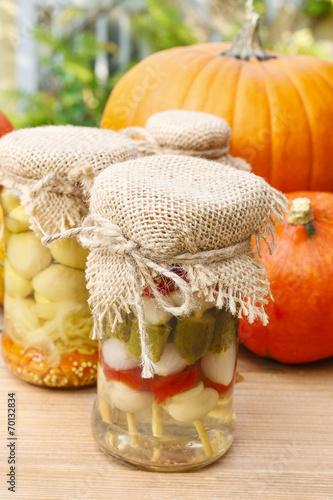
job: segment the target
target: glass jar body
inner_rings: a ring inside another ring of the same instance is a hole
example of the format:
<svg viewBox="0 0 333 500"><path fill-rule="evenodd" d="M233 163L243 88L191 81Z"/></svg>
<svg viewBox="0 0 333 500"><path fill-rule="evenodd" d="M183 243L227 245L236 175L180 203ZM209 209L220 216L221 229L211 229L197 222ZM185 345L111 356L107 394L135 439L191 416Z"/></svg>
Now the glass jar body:
<svg viewBox="0 0 333 500"><path fill-rule="evenodd" d="M92 325L92 320L87 303L88 294L86 289L84 272L86 256L86 251L74 240L69 239L53 243L50 249L43 246L40 240L29 227L29 221L20 202L20 192L14 189L1 189L1 202L4 210L5 244L4 279L5 284L4 311L5 326L2 338L2 355L8 367L20 378L36 385L50 387L77 387L95 384L97 376L97 344L89 338Z"/></svg>
<svg viewBox="0 0 333 500"><path fill-rule="evenodd" d="M166 313L164 322L161 310L153 317L151 303L149 308L154 324L146 323L153 359L156 363L157 372L151 380L141 378L139 334L136 319L128 317L113 333L108 327L100 346L98 377L98 395L93 412L92 427L95 438L103 450L114 457L144 469L162 471L183 471L202 467L216 460L227 451L233 440L235 429L235 415L232 403L236 364L237 342L237 320L225 311L212 308L206 311L197 311L187 318L175 318Z"/></svg>

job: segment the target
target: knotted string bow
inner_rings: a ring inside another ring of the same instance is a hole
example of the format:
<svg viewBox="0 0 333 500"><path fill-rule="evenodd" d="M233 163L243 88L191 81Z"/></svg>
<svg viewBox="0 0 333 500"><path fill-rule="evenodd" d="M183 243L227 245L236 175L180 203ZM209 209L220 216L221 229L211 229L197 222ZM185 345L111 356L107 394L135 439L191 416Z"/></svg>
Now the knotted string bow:
<svg viewBox="0 0 333 500"><path fill-rule="evenodd" d="M228 247L195 253L184 253L170 257L164 257L140 246L137 242L127 239L122 233L119 227L104 217L97 215L89 215L85 220L82 227L72 229L50 236L42 238L43 244L47 245L59 239L78 236L83 246L91 250L107 248L113 254L125 258L130 267L131 273L131 280L129 284L133 292L135 313L138 321L142 354L143 378L152 377L155 372L155 367L150 355L149 344L145 323L142 293L142 287L150 287L158 304L174 316L186 316L195 308L195 299L190 284L168 267L175 263L190 264L210 264L234 257L247 251L249 247L249 239ZM170 278L175 284L182 298L182 305L176 306L167 299L159 289L155 278L161 275ZM98 318L99 328L102 328L103 320L106 313L104 313L103 318ZM99 336L100 332L95 330L95 337ZM93 307L92 312L96 312ZM111 310L112 304L109 304Z"/></svg>

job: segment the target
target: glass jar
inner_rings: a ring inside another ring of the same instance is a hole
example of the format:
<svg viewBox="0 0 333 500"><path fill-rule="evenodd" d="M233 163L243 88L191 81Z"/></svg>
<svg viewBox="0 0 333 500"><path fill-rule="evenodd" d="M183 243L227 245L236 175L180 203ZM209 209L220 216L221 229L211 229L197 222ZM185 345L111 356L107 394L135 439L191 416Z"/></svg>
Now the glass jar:
<svg viewBox="0 0 333 500"><path fill-rule="evenodd" d="M145 296L144 301L144 311L152 358L158 370L152 379L141 378L140 355L141 351L137 319L130 314L113 332L107 325L100 346L98 373L98 395L93 412L92 428L95 438L102 449L114 457L145 469L161 471L182 471L202 467L214 461L225 453L233 442L235 427L235 414L233 408L233 391L236 365L237 343L237 319L224 309L217 309L212 302L202 301L202 307L187 317L177 318L157 307L153 297ZM177 300L177 291L171 291L168 298Z"/></svg>
<svg viewBox="0 0 333 500"><path fill-rule="evenodd" d="M40 386L65 388L93 385L97 380L97 343L89 338L92 325L92 320L87 303L88 294L86 289L84 273L87 251L80 246L75 239L66 239L52 244L50 248L44 247L39 239L29 228L29 220L20 201L20 191L2 188L1 201L4 212L5 236L5 251L4 274L5 289L4 306L5 325L2 337L2 355L7 365L17 376L26 381Z"/></svg>

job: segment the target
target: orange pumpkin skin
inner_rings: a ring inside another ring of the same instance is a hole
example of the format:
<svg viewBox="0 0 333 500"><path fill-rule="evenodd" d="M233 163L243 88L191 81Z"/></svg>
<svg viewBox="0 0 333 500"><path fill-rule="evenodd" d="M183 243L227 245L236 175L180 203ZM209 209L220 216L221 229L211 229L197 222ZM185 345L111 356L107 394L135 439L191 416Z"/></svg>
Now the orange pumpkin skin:
<svg viewBox="0 0 333 500"><path fill-rule="evenodd" d="M3 113L0 112L0 137L14 130L13 126Z"/></svg>
<svg viewBox="0 0 333 500"><path fill-rule="evenodd" d="M143 126L152 114L169 109L181 109L203 111L225 118L232 128L231 155L245 158L252 166L255 173L265 178L271 185L285 192L300 190L333 191L333 135L328 133L333 123L333 63L316 57L275 54L277 58L261 61L253 57L248 60L242 60L219 54L229 48L231 44L210 43L170 49L153 54L142 61L129 71L118 83L110 95L103 114L101 126L117 130L129 126Z"/></svg>
<svg viewBox="0 0 333 500"><path fill-rule="evenodd" d="M269 319L268 325L264 326L258 322L251 324L240 320L239 331L240 338L248 349L261 356L272 358L285 363L306 363L333 356L333 194L316 192L300 192L287 195L289 200L304 197L310 199L315 220L306 225L301 224L296 226L286 223L276 226L276 245L273 255L269 255L268 250L263 249L263 261L271 286L274 302L270 302L266 307Z"/></svg>

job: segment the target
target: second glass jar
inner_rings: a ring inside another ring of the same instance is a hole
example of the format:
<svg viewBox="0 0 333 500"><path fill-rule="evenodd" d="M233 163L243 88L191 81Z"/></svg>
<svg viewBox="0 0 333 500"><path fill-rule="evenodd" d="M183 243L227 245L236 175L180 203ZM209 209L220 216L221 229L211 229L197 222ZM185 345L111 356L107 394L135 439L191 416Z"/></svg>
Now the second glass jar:
<svg viewBox="0 0 333 500"><path fill-rule="evenodd" d="M77 387L95 384L97 375L97 342L90 339L92 320L87 303L88 294L86 289L84 271L87 253L74 239L66 239L52 244L50 249L46 248L29 228L29 220L20 201L20 192L13 189L1 189L1 201L4 211L5 235L5 254L4 271L5 293L4 301L5 327L2 337L2 354L7 365L15 374L27 382L46 387Z"/></svg>

